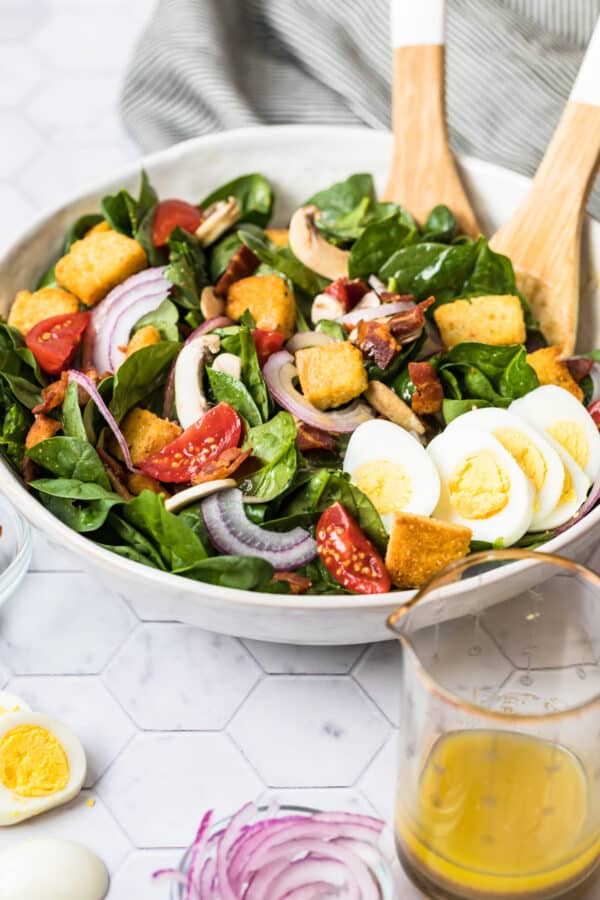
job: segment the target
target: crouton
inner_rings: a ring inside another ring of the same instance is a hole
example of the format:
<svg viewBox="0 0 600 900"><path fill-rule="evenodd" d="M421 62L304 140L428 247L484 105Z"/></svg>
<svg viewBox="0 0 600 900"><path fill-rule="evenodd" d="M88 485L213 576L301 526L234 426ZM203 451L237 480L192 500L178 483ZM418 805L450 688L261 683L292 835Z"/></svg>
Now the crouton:
<svg viewBox="0 0 600 900"><path fill-rule="evenodd" d="M572 375L565 361L560 359L560 349L554 345L536 351L527 355L527 362L535 371L541 385L556 385L570 392L579 402L583 401L583 391Z"/></svg>
<svg viewBox="0 0 600 900"><path fill-rule="evenodd" d="M8 324L16 328L25 336L37 323L52 317L67 314L75 314L79 309L79 302L76 296L60 288L52 287L44 287L32 293L26 290L18 292L14 300L8 316Z"/></svg>
<svg viewBox="0 0 600 900"><path fill-rule="evenodd" d="M72 245L68 253L56 263L55 272L58 283L72 292L87 306L94 306L101 300L117 285L147 266L146 254L138 242L127 236L111 230L105 231L94 231Z"/></svg>
<svg viewBox="0 0 600 900"><path fill-rule="evenodd" d="M435 310L434 317L441 334L442 341L448 349L462 342L478 342L496 345L503 345L526 342L526 330L522 307L518 297L510 295L490 295L457 300L442 305Z"/></svg>
<svg viewBox="0 0 600 900"><path fill-rule="evenodd" d="M306 399L317 408L323 410L340 406L350 401L364 392L369 385L361 351L349 342L336 342L304 349L297 352L296 361L301 387Z"/></svg>
<svg viewBox="0 0 600 900"><path fill-rule="evenodd" d="M168 498L169 494L163 486L155 478L141 474L130 474L127 479L127 487L130 493L137 496L145 490L149 490L157 494L162 494Z"/></svg>
<svg viewBox="0 0 600 900"><path fill-rule="evenodd" d="M35 414L34 421L26 436L25 445L26 449L30 449L41 442L56 435L62 428L61 422L44 414Z"/></svg>
<svg viewBox="0 0 600 900"><path fill-rule="evenodd" d="M451 562L463 558L468 552L472 534L471 530L463 526L445 522L423 516L401 512L395 514L385 560L386 566L395 585L401 589L417 588Z"/></svg>
<svg viewBox="0 0 600 900"><path fill-rule="evenodd" d="M289 245L289 233L288 229L267 229L265 232L266 237L272 241L277 247L283 247Z"/></svg>
<svg viewBox="0 0 600 900"><path fill-rule="evenodd" d="M130 339L126 351L126 358L135 352L145 347L157 344L161 341L161 336L159 331L154 325L150 325L139 328Z"/></svg>
<svg viewBox="0 0 600 900"><path fill-rule="evenodd" d="M109 224L105 219L94 226L85 233L85 238L92 234L100 232L104 232L112 230Z"/></svg>
<svg viewBox="0 0 600 900"><path fill-rule="evenodd" d="M149 411L135 406L125 417L121 423L121 430L130 449L132 462L136 465L155 453L174 440L181 434L181 428L177 424L161 418ZM115 439L111 438L108 448L112 455L122 460L123 455Z"/></svg>
<svg viewBox="0 0 600 900"><path fill-rule="evenodd" d="M245 310L249 310L259 329L282 332L288 338L293 334L296 317L296 307L294 298L284 279L276 275L252 276L234 282L228 290L226 308L226 315L235 320L239 320Z"/></svg>

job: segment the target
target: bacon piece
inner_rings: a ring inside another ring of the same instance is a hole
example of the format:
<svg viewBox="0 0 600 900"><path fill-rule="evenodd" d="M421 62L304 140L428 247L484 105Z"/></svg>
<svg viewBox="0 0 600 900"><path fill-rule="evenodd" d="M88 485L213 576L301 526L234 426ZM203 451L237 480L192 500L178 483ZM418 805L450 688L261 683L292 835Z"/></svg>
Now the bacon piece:
<svg viewBox="0 0 600 900"><path fill-rule="evenodd" d="M276 572L271 579L270 583L275 584L278 582L284 582L289 584L291 593L296 594L305 593L312 585L311 579L296 572Z"/></svg>
<svg viewBox="0 0 600 900"><path fill-rule="evenodd" d="M22 463L22 469L23 479L26 485L28 485L38 477L38 467L30 457L24 455Z"/></svg>
<svg viewBox="0 0 600 900"><path fill-rule="evenodd" d="M411 401L411 407L417 415L425 415L438 413L441 409L444 396L442 386L436 371L429 362L410 362L408 366L409 376L416 388Z"/></svg>
<svg viewBox="0 0 600 900"><path fill-rule="evenodd" d="M422 329L425 323L425 310L431 306L435 301L435 297L429 297L411 309L395 314L387 322L392 333L400 342L404 341L410 336L416 336L418 332Z"/></svg>
<svg viewBox="0 0 600 900"><path fill-rule="evenodd" d="M410 294L401 294L385 291L379 292L379 297L382 303L410 302L414 302L414 295Z"/></svg>
<svg viewBox="0 0 600 900"><path fill-rule="evenodd" d="M68 372L62 372L59 380L52 382L42 389L41 394L42 402L34 407L32 411L34 415L41 414L45 414L62 405L68 384Z"/></svg>
<svg viewBox="0 0 600 900"><path fill-rule="evenodd" d="M37 444L47 439L56 435L62 428L61 422L46 415L38 413L34 417L34 422L28 432L26 437L25 444L26 449L30 449Z"/></svg>
<svg viewBox="0 0 600 900"><path fill-rule="evenodd" d="M296 420L297 430L296 442L298 449L302 452L314 450L324 450L331 451L335 450L337 443L338 435L307 424L299 420Z"/></svg>
<svg viewBox="0 0 600 900"><path fill-rule="evenodd" d="M109 480L114 491L127 501L133 499L133 494L127 489L127 473L120 463L102 448L98 447L97 451L102 461Z"/></svg>
<svg viewBox="0 0 600 900"><path fill-rule="evenodd" d="M194 485L221 479L228 478L253 454L251 449L243 451L238 447L231 447L222 452L220 456L214 460L207 462L203 467L201 472L197 475L192 477L191 482Z"/></svg>
<svg viewBox="0 0 600 900"><path fill-rule="evenodd" d="M358 323L356 343L360 350L380 368L384 369L388 366L400 350L401 346L395 338L387 322L375 320L362 320Z"/></svg>
<svg viewBox="0 0 600 900"><path fill-rule="evenodd" d="M579 384L583 379L589 375L593 366L594 362L593 360L579 357L575 357L570 359L565 360L566 364L573 379Z"/></svg>
<svg viewBox="0 0 600 900"><path fill-rule="evenodd" d="M260 260L246 245L242 245L234 254L214 288L214 293L219 297L226 298L229 289L233 283L253 274L260 264Z"/></svg>
<svg viewBox="0 0 600 900"><path fill-rule="evenodd" d="M343 306L345 313L354 308L357 304L369 290L368 286L358 278L351 280L344 276L335 280L325 289L324 293L335 298Z"/></svg>
<svg viewBox="0 0 600 900"><path fill-rule="evenodd" d="M170 496L169 491L158 481L152 477L141 474L134 473L127 476L127 488L135 497L145 490L149 490L157 494L162 494L166 497Z"/></svg>

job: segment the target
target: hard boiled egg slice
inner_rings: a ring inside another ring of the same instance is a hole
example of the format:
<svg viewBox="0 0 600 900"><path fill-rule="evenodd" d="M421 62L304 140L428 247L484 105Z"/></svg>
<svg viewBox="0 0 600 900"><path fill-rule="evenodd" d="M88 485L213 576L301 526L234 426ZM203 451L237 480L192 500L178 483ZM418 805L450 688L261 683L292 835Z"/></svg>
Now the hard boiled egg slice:
<svg viewBox="0 0 600 900"><path fill-rule="evenodd" d="M518 541L529 528L533 514L534 494L533 486L513 457L492 434L463 428L445 430L431 442L427 449L439 472L441 484L440 500L434 512L436 518L465 526L471 529L474 540L492 543L500 540L506 548Z"/></svg>
<svg viewBox="0 0 600 900"><path fill-rule="evenodd" d="M593 483L600 473L600 434L594 421L586 409L574 396L564 389L554 385L544 385L510 404L509 411L521 417L542 433L551 437L567 451L580 468L584 470Z"/></svg>
<svg viewBox="0 0 600 900"><path fill-rule="evenodd" d="M76 900L103 900L108 890L108 874L104 863L93 853L86 848L73 842L56 838L40 837L27 840L0 853L0 900Z"/></svg>
<svg viewBox="0 0 600 900"><path fill-rule="evenodd" d="M532 483L534 488L534 510L530 528L534 530L543 530L546 526L540 525L556 507L563 492L563 484L565 480L565 470L558 453L544 437L523 419L502 409L492 408L484 408L471 411L453 420L447 429L458 432L465 428L473 429L492 434L514 458Z"/></svg>
<svg viewBox="0 0 600 900"><path fill-rule="evenodd" d="M30 711L30 707L19 697L7 691L0 691L0 717L4 715L9 714L26 711Z"/></svg>
<svg viewBox="0 0 600 900"><path fill-rule="evenodd" d="M544 519L537 520L537 525L530 530L538 531L550 530L567 522L575 515L586 499L591 483L587 475L574 461L570 455L556 442L551 438L547 438L558 454L563 465L563 481L561 493L557 504Z"/></svg>
<svg viewBox="0 0 600 900"><path fill-rule="evenodd" d="M387 530L391 530L394 513L403 511L429 516L438 502L440 491L440 480L435 466L425 450L416 438L396 424L382 419L373 419L359 425L350 438L344 460L344 471L349 473L352 481L371 501L379 513Z"/></svg>
<svg viewBox="0 0 600 900"><path fill-rule="evenodd" d="M84 782L86 771L86 760L83 748L78 738L65 726L47 715L29 712L20 712L0 717L0 826L12 825L69 801L79 793Z"/></svg>

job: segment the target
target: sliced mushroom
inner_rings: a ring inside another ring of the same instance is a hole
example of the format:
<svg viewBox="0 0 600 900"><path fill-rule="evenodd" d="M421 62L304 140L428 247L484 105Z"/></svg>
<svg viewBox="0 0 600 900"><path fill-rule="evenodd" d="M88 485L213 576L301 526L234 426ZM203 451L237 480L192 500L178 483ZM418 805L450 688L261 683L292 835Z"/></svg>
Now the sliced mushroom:
<svg viewBox="0 0 600 900"><path fill-rule="evenodd" d="M236 486L235 480L227 478L202 483L180 491L165 500L165 509L169 512L174 512L186 506L215 492Z"/></svg>
<svg viewBox="0 0 600 900"><path fill-rule="evenodd" d="M413 431L420 435L425 434L425 427L420 419L400 397L386 385L379 381L370 381L364 395L371 406L384 417L408 431Z"/></svg>
<svg viewBox="0 0 600 900"><path fill-rule="evenodd" d="M208 409L208 401L203 391L202 381L204 368L211 357L220 350L220 340L218 335L208 334L198 336L183 347L177 358L175 366L174 384L175 388L175 406L180 424L185 429L195 423Z"/></svg>
<svg viewBox="0 0 600 900"><path fill-rule="evenodd" d="M311 309L311 319L314 325L321 319L336 320L342 316L345 312L343 304L333 296L325 293L317 295L313 301Z"/></svg>
<svg viewBox="0 0 600 900"><path fill-rule="evenodd" d="M348 268L349 252L341 249L326 241L319 231L315 223L315 217L318 212L317 208L312 205L298 209L292 217L289 230L289 245L295 256L305 265L316 273L332 280L342 277L348 277Z"/></svg>
<svg viewBox="0 0 600 900"><path fill-rule="evenodd" d="M202 246L207 246L211 244L240 219L240 210L234 197L230 196L227 200L214 203L205 210L205 217L197 229L195 234Z"/></svg>
<svg viewBox="0 0 600 900"><path fill-rule="evenodd" d="M224 315L225 305L225 301L216 295L213 286L206 286L202 292L200 302L200 309L205 320Z"/></svg>
<svg viewBox="0 0 600 900"><path fill-rule="evenodd" d="M220 353L215 359L212 364L212 368L239 380L241 377L241 360L239 356L231 353Z"/></svg>

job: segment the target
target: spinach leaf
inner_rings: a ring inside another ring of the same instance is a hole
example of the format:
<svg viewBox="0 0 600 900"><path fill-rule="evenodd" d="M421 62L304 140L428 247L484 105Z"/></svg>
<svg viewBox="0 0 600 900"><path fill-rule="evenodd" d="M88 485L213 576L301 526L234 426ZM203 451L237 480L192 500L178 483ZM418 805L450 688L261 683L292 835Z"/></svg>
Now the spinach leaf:
<svg viewBox="0 0 600 900"><path fill-rule="evenodd" d="M54 262L39 278L34 289L38 290L44 287L58 287L58 284L56 280L55 265Z"/></svg>
<svg viewBox="0 0 600 900"><path fill-rule="evenodd" d="M210 258L209 271L211 283L215 284L226 269L228 264L242 244L238 234L235 232L226 235L211 247Z"/></svg>
<svg viewBox="0 0 600 900"><path fill-rule="evenodd" d="M0 447L15 469L20 470L25 452L25 440L33 419L29 412L19 402L14 402L6 409L0 433Z"/></svg>
<svg viewBox="0 0 600 900"><path fill-rule="evenodd" d="M133 333L147 326L153 326L157 328L163 338L168 341L178 341L179 337L178 323L179 319L179 312L174 303L167 299L161 303L157 309L147 314L138 320L133 329Z"/></svg>
<svg viewBox="0 0 600 900"><path fill-rule="evenodd" d="M155 564L154 560L146 556L131 545L118 545L97 541L98 546L117 554L124 558L137 563L155 568L165 568Z"/></svg>
<svg viewBox="0 0 600 900"><path fill-rule="evenodd" d="M446 205L437 205L430 212L423 228L423 240L432 242L443 243L450 243L456 235L458 231L458 224L451 210Z"/></svg>
<svg viewBox="0 0 600 900"><path fill-rule="evenodd" d="M113 395L110 404L110 410L119 422L129 410L153 394L166 380L171 365L181 346L175 342L162 341L158 344L142 348L127 358L119 368L114 377Z"/></svg>
<svg viewBox="0 0 600 900"><path fill-rule="evenodd" d="M240 210L240 221L252 223L262 227L266 226L270 220L274 198L272 188L263 175L255 173L241 176L223 185L204 198L199 205L204 209L216 202L234 197Z"/></svg>
<svg viewBox="0 0 600 900"><path fill-rule="evenodd" d="M177 304L187 309L198 309L201 291L209 283L206 265L206 257L201 244L195 236L178 227L173 230L168 240L169 256L169 264L165 272L165 277L174 285L173 298Z"/></svg>
<svg viewBox="0 0 600 900"><path fill-rule="evenodd" d="M212 393L217 402L226 402L231 406L252 426L260 425L263 421L259 410L254 400L245 385L237 378L207 366L205 370Z"/></svg>
<svg viewBox="0 0 600 900"><path fill-rule="evenodd" d="M138 554L142 556L147 564L150 564L159 569L166 570L166 567L159 553L154 544L132 525L112 510L108 519L108 525L116 535Z"/></svg>
<svg viewBox="0 0 600 900"><path fill-rule="evenodd" d="M315 331L323 333L328 335L337 341L346 341L348 338L348 334L342 325L336 321L324 319L320 319L315 326Z"/></svg>
<svg viewBox="0 0 600 900"><path fill-rule="evenodd" d="M298 570L298 573L311 579L311 586L308 591L309 594L319 594L326 595L339 594L341 595L349 593L333 578L325 567L321 559L317 558L305 566Z"/></svg>
<svg viewBox="0 0 600 900"><path fill-rule="evenodd" d="M509 258L493 251L485 240L480 240L476 259L473 270L463 286L463 295L510 294L517 294L517 288L513 266Z"/></svg>
<svg viewBox="0 0 600 900"><path fill-rule="evenodd" d="M96 484L110 492L110 484L103 465L94 447L86 441L74 437L64 436L56 436L47 439L28 449L27 454L32 460L48 471L63 479L74 479L82 482Z"/></svg>
<svg viewBox="0 0 600 900"><path fill-rule="evenodd" d="M262 262L268 265L275 271L283 275L312 297L323 292L330 282L326 279L309 269L293 255L292 251L288 247L277 248L247 229L241 229L238 234L242 242L248 246Z"/></svg>
<svg viewBox="0 0 600 900"><path fill-rule="evenodd" d="M0 374L6 382L15 398L28 409L32 409L41 402L41 397L39 385L34 384L26 378L4 372Z"/></svg>
<svg viewBox="0 0 600 900"><path fill-rule="evenodd" d="M212 546L201 512L201 502L197 502L184 508L178 515L181 520L191 529L203 545L206 556L212 556L218 553Z"/></svg>
<svg viewBox="0 0 600 900"><path fill-rule="evenodd" d="M62 415L63 431L66 436L80 439L87 442L88 438L79 404L78 387L76 383L72 382L67 387L62 406Z"/></svg>
<svg viewBox="0 0 600 900"><path fill-rule="evenodd" d="M364 279L380 271L384 265L396 251L418 240L418 231L406 223L401 215L394 215L368 225L351 249L349 261L349 274L350 278L358 277Z"/></svg>
<svg viewBox="0 0 600 900"><path fill-rule="evenodd" d="M39 500L48 510L65 524L74 530L81 533L97 531L104 524L113 506L123 502L119 496L117 500L107 499L94 500L80 504L76 501L43 493L39 493Z"/></svg>
<svg viewBox="0 0 600 900"><path fill-rule="evenodd" d="M163 497L145 489L141 494L124 505L121 512L122 518L150 541L160 555L168 570L172 572L184 570L193 566L207 556L200 540L181 518L165 509Z"/></svg>
<svg viewBox="0 0 600 900"><path fill-rule="evenodd" d="M37 479L31 482L30 486L41 493L56 497L77 501L92 501L99 500L114 501L114 503L122 503L123 499L118 495L93 482L85 482L75 478L58 478Z"/></svg>
<svg viewBox="0 0 600 900"><path fill-rule="evenodd" d="M490 405L487 401L480 399L443 399L442 412L445 424L447 425L456 418L465 413L477 408L489 407Z"/></svg>
<svg viewBox="0 0 600 900"><path fill-rule="evenodd" d="M511 401L528 393L540 384L536 374L528 362L525 348L518 344L500 346L496 346L472 342L465 342L432 359L444 384L445 394L455 401L468 400L476 400L485 401L485 405L491 405L505 408L509 406ZM448 413L454 416L459 413L450 411L461 407L448 407Z"/></svg>
<svg viewBox="0 0 600 900"><path fill-rule="evenodd" d="M88 231L98 224L105 220L101 214L86 214L81 216L71 225L66 234L64 245L64 253L66 254L74 243L78 240L82 239Z"/></svg>
<svg viewBox="0 0 600 900"><path fill-rule="evenodd" d="M500 378L498 385L498 389L500 394L511 399L516 399L525 395L539 386L539 380L534 368L527 363L527 354L525 348L521 347L505 369Z"/></svg>
<svg viewBox="0 0 600 900"><path fill-rule="evenodd" d="M189 567L176 570L183 576L210 584L246 590L260 589L267 583L274 573L273 567L265 560L258 557L246 556L219 556L204 559Z"/></svg>
<svg viewBox="0 0 600 900"><path fill-rule="evenodd" d="M163 260L163 254L160 248L154 248L151 236L152 222L158 199L156 192L150 183L146 172L142 169L139 195L136 201L127 190L122 189L115 195L109 195L104 197L101 202L102 215L108 222L112 229L131 237L138 241L144 250L151 265L159 265Z"/></svg>
<svg viewBox="0 0 600 900"><path fill-rule="evenodd" d="M480 240L467 243L450 245L431 242L418 243L396 251L380 269L379 274L382 279L394 279L395 289L401 293L412 293L418 301L434 295L438 304L455 298L462 294L463 286L473 269L479 249Z"/></svg>
<svg viewBox="0 0 600 900"><path fill-rule="evenodd" d="M8 375L18 376L42 386L46 384L46 377L42 374L35 357L26 345L23 337L17 329L7 324L0 322L0 375Z"/></svg>
<svg viewBox="0 0 600 900"><path fill-rule="evenodd" d="M242 379L257 407L263 421L267 421L269 414L269 394L260 368L254 340L249 327L244 324L239 329L240 351L242 370Z"/></svg>
<svg viewBox="0 0 600 900"><path fill-rule="evenodd" d="M375 200L375 190L372 175L364 173L352 174L344 181L337 182L329 187L314 194L302 205L313 205L317 207L321 214L319 218L319 226L325 228L335 224L341 216L347 215L357 208L366 197L370 202Z"/></svg>
<svg viewBox="0 0 600 900"><path fill-rule="evenodd" d="M295 443L297 430L292 416L286 412L280 412L270 421L249 430L245 445L252 447L253 455L259 458L263 466L244 481L241 486L243 492L258 498L265 503L271 501L286 491L292 483L298 467L298 454Z"/></svg>

